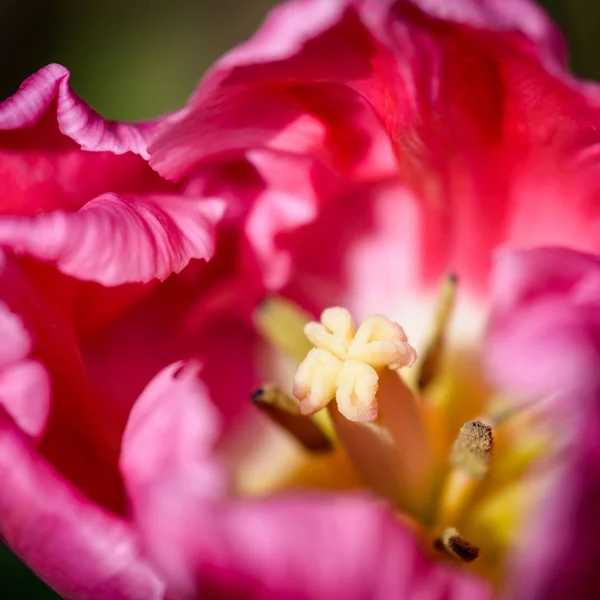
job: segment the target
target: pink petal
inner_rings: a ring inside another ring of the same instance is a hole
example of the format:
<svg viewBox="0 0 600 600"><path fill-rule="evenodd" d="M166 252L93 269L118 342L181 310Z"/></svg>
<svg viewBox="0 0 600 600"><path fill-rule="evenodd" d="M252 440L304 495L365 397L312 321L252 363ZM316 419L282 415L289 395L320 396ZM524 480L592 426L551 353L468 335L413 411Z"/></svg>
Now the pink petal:
<svg viewBox="0 0 600 600"><path fill-rule="evenodd" d="M131 152L147 158L146 146L159 122L132 124L120 123L104 120L72 92L68 83L70 74L67 69L57 64L50 64L25 80L17 93L0 104L0 130L13 130L33 126L49 108L52 102L56 101L57 122L61 132L75 141L85 150L98 152L107 151L116 154Z"/></svg>
<svg viewBox="0 0 600 600"><path fill-rule="evenodd" d="M331 0L326 2L322 0L292 0L275 7L269 14L260 28L251 40L241 44L226 54L218 63L219 67L228 67L267 62L285 59L301 50L305 43L326 30L337 22L348 5L347 0Z"/></svg>
<svg viewBox="0 0 600 600"><path fill-rule="evenodd" d="M484 356L489 374L496 388L516 401L550 400L564 417L573 410L573 402L581 385L591 389L600 382L597 366L600 355L600 345L595 335L600 336L600 318L598 314L598 299L600 295L600 260L596 257L565 249L547 248L520 252L505 252L498 256L492 280L492 311Z"/></svg>
<svg viewBox="0 0 600 600"><path fill-rule="evenodd" d="M41 282L29 277L13 257L0 254L0 307L6 306L10 312L0 308L0 331L13 336L3 340L20 352L13 355L10 365L5 359L0 371L0 386L1 402L18 424L39 441L39 452L76 486L98 502L117 510L121 509L123 496L116 465L116 449L112 456L100 416L104 414L105 407L93 403L79 346L69 316L54 302ZM12 330L4 326L8 316Z"/></svg>
<svg viewBox="0 0 600 600"><path fill-rule="evenodd" d="M0 402L13 418L21 430L32 437L39 438L44 431L47 424L50 411L50 405L51 387L48 372L42 364L36 361L27 360L0 371Z"/></svg>
<svg viewBox="0 0 600 600"><path fill-rule="evenodd" d="M329 305L345 305L359 321L370 314L397 308L398 303L413 297L422 290L423 273L422 264L429 264L436 276L443 272L445 259L442 251L448 244L448 234L429 210L424 210L413 194L397 181L391 180L378 184L358 187L350 193L340 193L321 209L318 218L313 222L276 238L277 247L292 258L287 284L282 289L282 293L300 303L316 314ZM401 314L402 319L415 319L415 314ZM267 241L262 239L261 244L267 246ZM269 265L266 255L262 260Z"/></svg>
<svg viewBox="0 0 600 600"><path fill-rule="evenodd" d="M164 279L173 273L179 272L194 258L209 259L213 253L215 232L214 227L222 215L223 205L219 201L187 199L169 196L147 196L131 198L109 193L90 201L79 212L55 212L34 217L5 217L0 219L0 244L7 246L17 253L26 253L40 260L53 262L60 271L78 278L113 286L129 282L147 282L153 279Z"/></svg>
<svg viewBox="0 0 600 600"><path fill-rule="evenodd" d="M493 310L485 357L491 374L500 390L512 398L545 402L546 414L551 425L553 452L544 466L551 477L521 534L519 547L510 560L512 569L508 577L508 597L518 600L537 598L552 600L569 597L592 598L600 594L600 584L597 574L597 559L600 554L600 521L597 508L600 497L600 405L600 258L560 248L544 248L528 251L503 253L498 258L493 280Z"/></svg>
<svg viewBox="0 0 600 600"><path fill-rule="evenodd" d="M198 376L199 364L178 362L164 369L151 381L132 408L122 442L121 468L131 489L137 488L137 492L148 493L144 488L154 486L160 481L164 482L155 491L169 501L169 480L176 481L189 476L190 489L206 498L218 496L222 493L223 479L219 469L208 461L212 447L218 438L220 427L218 415L206 398L207 392Z"/></svg>
<svg viewBox="0 0 600 600"><path fill-rule="evenodd" d="M579 405L584 395L591 405L580 411L576 418L577 424L570 436L570 445L562 448L560 457L555 458L559 468L558 475L553 483L545 490L544 499L533 513L531 520L526 526L521 544L512 561L507 596L516 600L528 600L532 598L547 600L561 600L565 598L594 598L600 596L600 580L598 576L598 557L600 553L600 519L598 513L598 503L600 499L600 386L590 389L584 385L572 399Z"/></svg>
<svg viewBox="0 0 600 600"><path fill-rule="evenodd" d="M134 532L131 526L96 506L84 496L77 492L38 455L15 429L5 415L0 415L0 476L2 483L0 490L0 532L7 543L31 568L60 594L68 598L87 598L91 600L147 600L163 598L163 584L142 557Z"/></svg>
<svg viewBox="0 0 600 600"><path fill-rule="evenodd" d="M211 593L217 597L276 598L312 599L316 598L377 599L415 598L420 600L465 599L473 600L493 598L489 585L464 572L431 562L425 555L413 533L385 508L369 499L349 495L345 496L282 498L264 501L231 503L204 516L197 510L194 520L202 529L202 534L195 539L192 555L200 592Z"/></svg>
<svg viewBox="0 0 600 600"><path fill-rule="evenodd" d="M23 315L13 311L18 311L13 295L21 293L19 282L12 274L6 258L0 252L0 405L10 414L22 431L34 438L39 439L44 432L49 419L51 404L51 394L48 370L40 361L31 359L33 352L39 350L36 338L28 329Z"/></svg>
<svg viewBox="0 0 600 600"><path fill-rule="evenodd" d="M590 156L597 140L598 112L590 90L572 79L564 69L562 39L550 20L535 5L524 0L461 0L450 4L435 0L322 2L299 0L277 7L253 39L234 50L216 64L192 96L186 109L162 126L151 148L151 163L162 175L173 179L245 159L252 161L265 185L263 194L248 194L245 187L237 196L252 207L249 236L263 269L266 285L276 287L303 277L295 262L304 260L286 249L287 235L320 217L334 197L341 201L366 193L362 184L368 180L381 186L400 179L402 196L411 195L422 226L411 232L422 252L403 261L420 287L436 285L445 271L458 271L464 288L480 295L485 289L492 250L506 240L517 246L561 242L576 237L578 249L600 249L597 228L584 226L597 220L594 198L597 178ZM352 211L340 210L337 230L345 230ZM372 274L390 271L388 261L370 265ZM573 188L581 190L572 203L558 202ZM281 185L286 170L300 186ZM327 257L333 235L324 238L322 256ZM295 18L304 10L311 20ZM265 156L262 166L251 156ZM268 168L268 162L289 165Z"/></svg>
<svg viewBox="0 0 600 600"><path fill-rule="evenodd" d="M198 376L198 367L193 364L177 363L166 368L154 378L134 405L122 441L120 466L135 518L144 531L149 555L178 579L188 576L186 562L187 543L184 532L175 531L171 525L171 516L188 514L196 504L200 507L223 494L225 485L224 474L220 466L210 455L220 429L217 413L208 401L206 391Z"/></svg>
<svg viewBox="0 0 600 600"><path fill-rule="evenodd" d="M31 341L29 336L24 330L23 325L18 316L12 313L4 303L0 303L0 339L2 339L0 346L0 368L5 368L28 356L31 349ZM0 268L4 269L4 256L0 254Z"/></svg>
<svg viewBox="0 0 600 600"><path fill-rule="evenodd" d="M188 597L207 594L219 597L278 598L286 597L303 598L339 597L350 598L438 598L453 597L490 598L486 586L469 577L429 562L418 548L414 537L386 510L365 499L349 497L315 497L280 499L256 502L236 502L220 499L224 491L222 475L210 452L219 426L193 365L177 364L163 371L143 393L133 410L123 439L121 467L136 520L145 536L149 554L167 578L172 593Z"/></svg>
<svg viewBox="0 0 600 600"><path fill-rule="evenodd" d="M162 174L170 179L178 179L209 158L228 160L253 149L267 150L292 156L307 156L317 158L329 167L359 179L370 179L391 174L397 167L391 144L383 125L363 97L355 91L334 82L313 82L309 80L288 83L273 81L260 85L233 83L220 89L202 102L191 106L179 120L166 127L153 145L151 164Z"/></svg>
<svg viewBox="0 0 600 600"><path fill-rule="evenodd" d="M459 0L452 2L446 2L442 0L409 0L409 3L435 18L458 23L477 28L508 32L519 32L535 44L542 57L550 62L555 62L557 67L564 64L566 51L564 41L560 31L544 11L535 3L528 0ZM385 3L378 0L366 0L365 4L380 9ZM388 0L389 5L393 4L395 0Z"/></svg>

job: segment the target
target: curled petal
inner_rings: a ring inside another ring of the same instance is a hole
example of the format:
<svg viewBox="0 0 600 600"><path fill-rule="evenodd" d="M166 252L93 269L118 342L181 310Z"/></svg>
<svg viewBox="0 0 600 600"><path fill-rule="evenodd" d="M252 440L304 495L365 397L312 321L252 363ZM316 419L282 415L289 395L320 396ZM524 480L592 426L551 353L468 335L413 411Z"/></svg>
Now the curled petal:
<svg viewBox="0 0 600 600"><path fill-rule="evenodd" d="M199 464L199 459L209 457L220 431L220 420L216 410L207 399L207 391L199 377L199 365L179 362L167 367L156 376L141 394L131 411L122 442L120 466L130 490L134 496L147 484L153 484L163 478L164 486L162 492L168 491L169 476L190 475L190 485L195 486L196 491L207 497L221 495L223 482L220 471L211 464Z"/></svg>
<svg viewBox="0 0 600 600"><path fill-rule="evenodd" d="M146 147L159 122L131 124L106 121L73 93L69 85L69 71L59 64L50 64L25 80L17 92L12 96L0 104L0 130L13 130L33 126L48 109L53 101L56 101L57 120L61 132L75 141L86 151L107 151L117 154L132 152L148 158Z"/></svg>
<svg viewBox="0 0 600 600"><path fill-rule="evenodd" d="M143 558L133 529L125 522L100 508L73 488L45 462L16 429L4 412L0 412L0 477L2 481L0 492L0 532L6 542L33 570L62 596L68 598L88 598L92 600L159 600L163 599L164 585Z"/></svg>
<svg viewBox="0 0 600 600"><path fill-rule="evenodd" d="M143 196L134 198L112 194L104 194L85 205L79 212L56 212L30 217L0 217L0 245L7 246L16 253L26 253L40 260L52 262L63 272L84 280L92 280L110 286L131 282L147 282L154 278L163 279L182 270L192 258L210 259L214 250L215 238L215 225L223 214L223 204L216 200L200 200L168 196Z"/></svg>
<svg viewBox="0 0 600 600"><path fill-rule="evenodd" d="M166 368L155 377L141 395L132 409L123 438L120 461L120 467L135 517L144 535L149 555L173 578L182 583L189 575L189 539L184 531L173 528L173 516L193 514L196 509L200 511L224 494L226 481L220 464L211 454L220 429L218 414L208 398L206 389L198 376L199 366L192 363L176 363ZM198 524L189 522L187 531L193 535L205 535Z"/></svg>

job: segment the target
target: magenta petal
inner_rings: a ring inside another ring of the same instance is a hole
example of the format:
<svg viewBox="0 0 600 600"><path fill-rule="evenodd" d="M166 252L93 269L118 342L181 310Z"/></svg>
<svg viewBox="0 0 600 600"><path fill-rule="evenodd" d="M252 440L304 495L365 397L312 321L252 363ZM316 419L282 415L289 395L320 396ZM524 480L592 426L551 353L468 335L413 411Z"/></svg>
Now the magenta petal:
<svg viewBox="0 0 600 600"><path fill-rule="evenodd" d="M194 258L209 259L214 251L215 237L215 225L223 214L223 204L216 200L200 200L170 196L146 196L130 197L113 194L105 194L88 203L78 212L55 211L51 213L32 217L0 217L0 244L7 246L17 253L26 253L38 259L55 263L58 269L79 279L96 281L105 285L117 285L129 282L147 282L153 279L164 279L173 273L178 273Z"/></svg>
<svg viewBox="0 0 600 600"><path fill-rule="evenodd" d="M430 15L440 19L462 23L468 26L495 30L518 31L535 43L542 57L554 61L558 64L564 63L566 50L564 41L557 27L548 16L536 3L529 0L457 0L450 2L443 0L410 0L411 3Z"/></svg>
<svg viewBox="0 0 600 600"><path fill-rule="evenodd" d="M211 456L212 447L220 431L219 417L215 409L208 401L206 389L198 377L198 366L191 363L177 363L168 367L156 376L142 393L132 409L122 440L120 467L135 519L143 532L149 555L161 568L179 581L189 576L187 561L187 535L193 531L202 535L189 521L186 533L173 528L173 515L191 515L195 507L201 508L212 499L220 497L225 489L224 473L219 465Z"/></svg>
<svg viewBox="0 0 600 600"><path fill-rule="evenodd" d="M57 120L61 132L75 141L86 151L107 151L117 154L132 152L147 158L147 145L159 122L131 124L106 121L73 93L68 83L69 73L65 67L57 64L50 64L28 78L14 95L0 104L0 130L10 130L19 129L33 125L38 121L55 99L57 103Z"/></svg>
<svg viewBox="0 0 600 600"><path fill-rule="evenodd" d="M32 348L32 339L18 315L13 313L4 302L0 300L0 405L10 414L22 431L34 438L41 437L47 424L50 412L51 394L49 376L45 367L37 361L29 359ZM3 277L3 285L15 285L15 281ZM5 260L0 254L0 261Z"/></svg>
<svg viewBox="0 0 600 600"><path fill-rule="evenodd" d="M31 342L29 337L25 330L21 321L18 316L12 313L4 303L0 303L0 338L2 342L0 345L0 369L4 368L24 358L28 355L31 348ZM0 268L4 267L4 256L0 253Z"/></svg>
<svg viewBox="0 0 600 600"><path fill-rule="evenodd" d="M415 536L386 509L367 498L349 496L288 498L242 503L225 507L203 522L203 536L198 538L194 557L201 590L210 591L217 597L238 597L267 599L291 598L295 600L329 598L389 600L401 598L425 600L459 599L480 600L492 598L489 585L466 573L432 562L424 555Z"/></svg>
<svg viewBox="0 0 600 600"><path fill-rule="evenodd" d="M0 414L0 531L5 541L35 572L65 598L97 600L158 600L163 598L163 584L141 557L134 533L129 525L96 506L89 500L77 492L40 457L10 423L4 414Z"/></svg>
<svg viewBox="0 0 600 600"><path fill-rule="evenodd" d="M552 402L555 409L572 414L573 402L584 402L587 397L580 394L581 387L592 390L600 383L600 373L597 367L600 357L600 258L566 249L544 248L529 251L500 253L497 259L492 278L492 310L484 356L488 372L496 388L518 401L546 400Z"/></svg>
<svg viewBox="0 0 600 600"><path fill-rule="evenodd" d="M276 7L271 11L265 21L252 39L240 45L226 54L218 63L218 67L231 67L285 59L299 51L306 42L335 24L351 2L347 0L291 0Z"/></svg>
<svg viewBox="0 0 600 600"><path fill-rule="evenodd" d="M199 365L179 362L167 367L154 378L142 393L132 408L122 442L120 466L130 491L145 493L143 489L148 486L168 500L170 482L189 477L190 489L206 498L220 496L223 490L223 479L216 464L201 461L208 458L221 428L218 414L207 398L207 391L198 376Z"/></svg>
<svg viewBox="0 0 600 600"><path fill-rule="evenodd" d="M40 438L47 424L50 411L50 402L51 392L50 379L46 368L40 363L36 361L26 360L0 371L0 404L4 406L23 432L35 438Z"/></svg>
<svg viewBox="0 0 600 600"><path fill-rule="evenodd" d="M593 406L581 411L577 417L578 425L573 432L570 447L562 448L562 456L568 456L567 463L560 471L560 475L545 493L545 502L535 512L523 536L523 542L519 551L513 558L509 582L508 597L515 600L562 600L566 598L590 599L600 597L600 578L598 574L598 559L600 555L600 515L598 509L600 499L600 386L593 389L582 389L581 393L588 396L593 394Z"/></svg>
<svg viewBox="0 0 600 600"><path fill-rule="evenodd" d="M551 417L554 453L550 461L554 471L541 500L522 532L519 551L512 558L512 570L508 579L508 597L518 600L599 597L598 558L600 554L600 517L597 509L600 499L600 370L600 257L560 248L542 248L538 250L502 253L497 260L492 287L493 310L485 360L497 386L512 397L546 401L547 414Z"/></svg>

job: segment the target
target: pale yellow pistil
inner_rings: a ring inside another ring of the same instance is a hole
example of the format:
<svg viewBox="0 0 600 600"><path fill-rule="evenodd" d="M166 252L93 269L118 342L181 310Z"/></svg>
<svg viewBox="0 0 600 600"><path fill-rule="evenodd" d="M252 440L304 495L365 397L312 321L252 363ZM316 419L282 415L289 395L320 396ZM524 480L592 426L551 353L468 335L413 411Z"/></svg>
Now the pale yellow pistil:
<svg viewBox="0 0 600 600"><path fill-rule="evenodd" d="M322 409L335 398L339 412L350 421L361 422L375 421L378 414L377 394L379 382L379 373L384 369L396 370L412 364L416 358L416 353L408 341L405 333L401 326L381 315L370 316L362 322L357 331L349 312L343 308L335 307L324 310L319 322L308 322L304 329L305 334L314 347L299 366L295 378L293 392L300 402L300 408L303 414L310 415Z"/></svg>

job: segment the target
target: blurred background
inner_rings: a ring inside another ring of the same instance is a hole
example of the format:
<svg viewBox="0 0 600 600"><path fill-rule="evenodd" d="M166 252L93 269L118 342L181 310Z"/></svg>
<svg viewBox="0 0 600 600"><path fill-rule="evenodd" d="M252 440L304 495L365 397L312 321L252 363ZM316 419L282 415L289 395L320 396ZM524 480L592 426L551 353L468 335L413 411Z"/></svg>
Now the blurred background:
<svg viewBox="0 0 600 600"><path fill-rule="evenodd" d="M72 87L93 107L108 118L130 120L146 119L180 107L206 68L227 49L250 36L269 8L276 4L276 0L104 0L100 2L76 0L0 0L0 55L4 57L0 77L0 100L12 94L24 79L45 64L52 62L62 63L70 69ZM540 0L559 23L569 43L572 70L583 78L600 79L600 0ZM0 600L50 600L59 597L37 579L0 543Z"/></svg>

